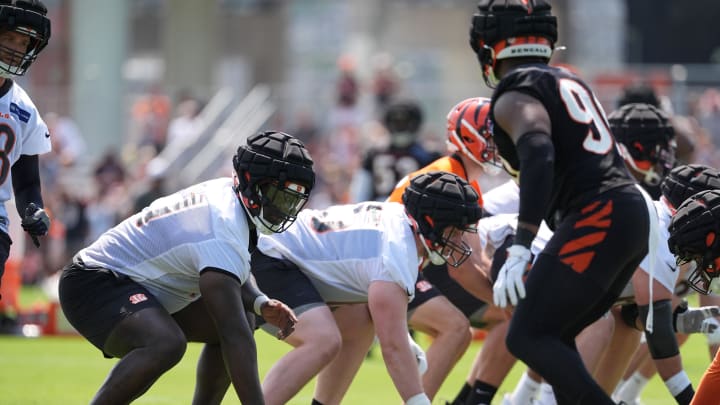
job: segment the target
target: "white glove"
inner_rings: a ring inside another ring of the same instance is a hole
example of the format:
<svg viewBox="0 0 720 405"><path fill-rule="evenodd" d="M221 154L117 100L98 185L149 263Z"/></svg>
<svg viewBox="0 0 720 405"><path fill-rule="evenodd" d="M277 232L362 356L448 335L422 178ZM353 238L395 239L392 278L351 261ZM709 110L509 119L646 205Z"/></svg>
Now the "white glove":
<svg viewBox="0 0 720 405"><path fill-rule="evenodd" d="M508 305L508 297L511 305L516 306L520 298L524 298L526 294L523 277L531 258L531 253L529 249L521 245L512 245L507 250L507 257L505 262L499 272L498 277L493 286L493 300L496 306L504 308Z"/></svg>
<svg viewBox="0 0 720 405"><path fill-rule="evenodd" d="M720 315L720 307L716 306L706 306L697 308L690 307L686 310L677 314L675 320L675 324L677 332L688 334L691 333L707 333L713 331L706 329L712 325L703 323L707 319Z"/></svg>
<svg viewBox="0 0 720 405"><path fill-rule="evenodd" d="M707 338L708 345L715 345L720 344L720 324L716 318L708 318L703 321L703 325L702 329Z"/></svg>
<svg viewBox="0 0 720 405"><path fill-rule="evenodd" d="M426 354L422 348L413 340L412 336L408 335L408 340L412 351L416 359L418 367L419 373L421 376L427 371L428 367L427 359Z"/></svg>

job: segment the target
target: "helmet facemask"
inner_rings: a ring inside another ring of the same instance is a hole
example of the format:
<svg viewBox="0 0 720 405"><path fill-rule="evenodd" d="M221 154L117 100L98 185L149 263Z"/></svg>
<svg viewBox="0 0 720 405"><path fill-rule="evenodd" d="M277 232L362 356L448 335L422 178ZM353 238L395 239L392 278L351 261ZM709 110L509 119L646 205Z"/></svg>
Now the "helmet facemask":
<svg viewBox="0 0 720 405"><path fill-rule="evenodd" d="M688 271L687 280L690 287L699 293L706 295L710 293L712 281L720 275L720 258L713 259L710 255L703 256L699 255L678 257L677 261L678 265L690 263L691 267Z"/></svg>
<svg viewBox="0 0 720 405"><path fill-rule="evenodd" d="M50 37L51 26L50 21L46 16L47 12L46 7L38 2L24 2L21 4L0 4L0 38L4 39L0 43L0 75L4 77L24 75L27 70L47 44ZM22 35L29 39L27 46L22 50L18 50L5 44L16 39L10 36Z"/></svg>
<svg viewBox="0 0 720 405"><path fill-rule="evenodd" d="M263 226L257 227L262 230L264 229L276 233L284 232L296 219L299 212L303 209L307 202L309 197L309 192L308 188L297 183L287 182L281 186L278 181L274 181L261 184L257 187L258 194L262 202L260 214L254 218Z"/></svg>
<svg viewBox="0 0 720 405"><path fill-rule="evenodd" d="M439 237L434 237L435 233L433 232L429 235L425 235L418 231L420 238L422 244L428 254L428 258L432 264L437 266L447 264L454 267L458 267L467 260L472 253L472 249L462 238L465 233L477 233L477 228L473 225L462 229L452 226L445 227ZM430 218L426 218L425 221L430 221ZM418 229L416 224L414 228Z"/></svg>
<svg viewBox="0 0 720 405"><path fill-rule="evenodd" d="M625 158L626 163L635 171L643 175L642 183L654 187L659 186L662 181L670 172L675 165L676 159L676 143L674 139L665 142L652 144L652 143L633 142L630 151L627 145L619 142L619 147Z"/></svg>
<svg viewBox="0 0 720 405"><path fill-rule="evenodd" d="M286 181L281 185L279 180L269 180L254 185L248 188L246 192L239 193L243 206L259 232L267 235L282 232L289 228L295 221L299 212L303 209L309 198L309 188L298 183Z"/></svg>
<svg viewBox="0 0 720 405"><path fill-rule="evenodd" d="M38 49L42 41L38 38L33 30L22 27L18 27L14 30L10 31L0 32L0 72L4 77L17 76L23 75L32 62L38 57ZM9 32L21 33L29 37L30 41L25 51L21 51L15 50L8 46L4 45L3 37L8 35Z"/></svg>

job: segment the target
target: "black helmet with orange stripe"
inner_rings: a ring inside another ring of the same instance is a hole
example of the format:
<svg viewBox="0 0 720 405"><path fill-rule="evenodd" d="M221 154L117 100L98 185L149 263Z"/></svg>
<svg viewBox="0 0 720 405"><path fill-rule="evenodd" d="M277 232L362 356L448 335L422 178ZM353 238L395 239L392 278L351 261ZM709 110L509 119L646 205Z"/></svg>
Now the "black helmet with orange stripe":
<svg viewBox="0 0 720 405"><path fill-rule="evenodd" d="M494 87L499 80L495 75L495 67L497 60L512 58L536 58L547 62L551 58L557 39L557 18L551 14L551 6L546 0L480 0L478 4L478 12L474 14L470 31L470 44L477 56L481 65L484 79L488 87Z"/></svg>
<svg viewBox="0 0 720 405"><path fill-rule="evenodd" d="M466 232L477 233L477 223L483 213L478 202L478 194L466 180L452 173L439 171L430 171L414 177L403 193L402 200L412 226L416 233L420 235L420 240L427 252L431 262L436 265L442 265L446 263L454 267L460 266L470 255L473 250L463 241L458 242L454 239L459 233Z"/></svg>
<svg viewBox="0 0 720 405"><path fill-rule="evenodd" d="M617 141L626 163L643 187L655 198L660 198L660 184L674 166L676 158L676 146L674 129L669 117L661 110L649 104L643 103L631 103L623 106L608 115L608 121L611 129Z"/></svg>
<svg viewBox="0 0 720 405"><path fill-rule="evenodd" d="M679 206L668 227L670 235L668 239L668 246L671 252L676 256L678 263L685 263L694 262L695 268L690 270L688 277L689 286L703 294L709 294L712 280L720 276L720 190L704 190L690 197Z"/></svg>
<svg viewBox="0 0 720 405"><path fill-rule="evenodd" d="M246 144L239 147L233 159L235 190L249 217L260 232L266 234L282 232L292 225L301 209L305 206L315 180L313 161L303 143L296 138L283 132L265 131L249 137Z"/></svg>

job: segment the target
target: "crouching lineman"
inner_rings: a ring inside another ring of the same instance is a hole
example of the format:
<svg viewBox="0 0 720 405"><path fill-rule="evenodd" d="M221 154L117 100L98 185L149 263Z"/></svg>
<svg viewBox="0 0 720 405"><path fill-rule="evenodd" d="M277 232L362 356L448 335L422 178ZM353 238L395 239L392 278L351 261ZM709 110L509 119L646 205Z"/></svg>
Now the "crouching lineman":
<svg viewBox="0 0 720 405"><path fill-rule="evenodd" d="M59 296L63 311L72 325L107 357L120 358L91 402L95 404L126 404L138 398L164 373L182 359L188 341L205 342L199 362L193 404L220 404L231 382L242 404L264 404L258 373L255 341L244 311L250 308L281 329L278 337L283 338L292 333L296 320L294 313L282 303L267 298L250 283L250 252L257 239L257 232L283 232L291 225L306 202L314 182L313 162L303 144L292 136L279 132L264 132L249 138L233 158L234 177L210 180L158 199L142 210L101 235L99 239L76 255L72 263L63 270L59 287Z"/></svg>
<svg viewBox="0 0 720 405"><path fill-rule="evenodd" d="M454 174L432 171L413 178L402 197L404 205L392 202L370 202L334 206L322 211L306 210L301 213L295 226L285 233L260 237L257 250L253 255L253 271L259 286L271 297L287 302L298 314L299 320L295 333L285 341L295 347L274 365L263 382L263 391L268 405L285 404L319 372L313 404L340 404L373 339L377 335L388 372L404 402L411 405L431 404L424 391L411 348L408 343L407 308L414 295L418 269L428 264L460 266L473 252L463 238L466 233L474 233L481 214L477 193L466 181Z"/></svg>

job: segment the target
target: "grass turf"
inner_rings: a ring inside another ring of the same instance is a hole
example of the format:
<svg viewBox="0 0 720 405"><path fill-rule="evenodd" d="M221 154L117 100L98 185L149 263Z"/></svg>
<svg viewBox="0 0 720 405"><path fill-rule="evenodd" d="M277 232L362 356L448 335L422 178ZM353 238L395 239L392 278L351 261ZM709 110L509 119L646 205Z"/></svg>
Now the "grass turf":
<svg viewBox="0 0 720 405"><path fill-rule="evenodd" d="M0 386L3 404L71 404L88 403L116 360L107 360L93 347L80 337L44 337L32 339L2 336L0 340ZM195 364L201 345L191 343L182 362L160 378L150 390L134 403L141 404L168 404L189 403L193 393ZM384 367L379 351L375 349L371 357L366 360L343 403L348 404L365 404L370 400L377 404L397 404L401 402ZM682 352L688 373L695 385L709 362L704 338L696 335L682 347ZM461 385L474 355L482 344L475 342L446 381L434 403L443 404L442 400L451 400ZM259 331L256 335L261 376L265 373L274 362L288 350L288 346L263 332ZM661 381L655 376L643 393L643 400L646 405L674 403ZM494 402L499 405L503 393L512 390L523 369L522 365L517 365L501 388ZM312 399L312 382L288 404L309 404ZM234 404L239 403L231 389L223 404Z"/></svg>
<svg viewBox="0 0 720 405"><path fill-rule="evenodd" d="M75 404L88 403L116 361L115 359L104 359L99 351L81 337L73 336L26 338L0 336L0 403L24 405L29 404ZM194 387L195 364L202 345L191 343L183 360L154 384L148 392L134 403L141 404L169 404L190 403ZM401 404L400 400L385 369L379 349L375 348L370 356L364 363L343 402L348 405L367 404L369 400L376 404ZM695 387L710 361L704 336L694 335L681 349L686 370ZM434 403L444 405L444 400L451 400L462 385L474 357L481 347L481 342L475 341L451 373L435 399ZM256 335L261 376L265 374L275 361L289 350L289 346L259 330ZM657 405L675 403L660 380L656 375L643 392L642 400L645 405ZM525 367L521 364L517 364L501 388L492 404L500 404L504 392L511 392ZM311 381L289 404L311 404L314 385ZM43 298L41 293L32 289L26 289L23 294L23 306L29 305ZM239 403L231 388L222 404L235 404ZM429 342L420 335L419 343L426 348Z"/></svg>

